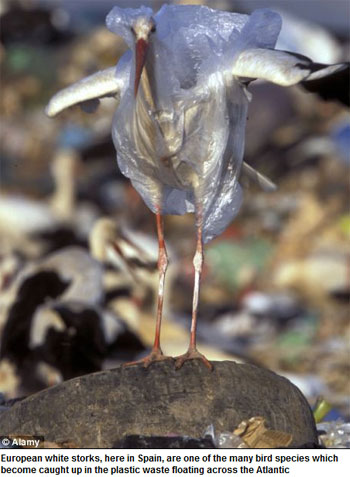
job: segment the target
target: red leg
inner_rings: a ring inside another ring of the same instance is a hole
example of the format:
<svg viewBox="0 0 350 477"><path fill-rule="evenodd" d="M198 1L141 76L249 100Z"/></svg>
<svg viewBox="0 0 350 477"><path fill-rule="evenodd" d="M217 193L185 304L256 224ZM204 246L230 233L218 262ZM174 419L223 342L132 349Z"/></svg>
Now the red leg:
<svg viewBox="0 0 350 477"><path fill-rule="evenodd" d="M212 365L203 354L199 353L196 347L196 338L197 322L198 308L200 285L201 276L204 257L203 251L202 228L203 224L201 211L197 215L197 242L195 255L193 261L195 272L192 314L191 331L189 348L187 352L176 359L175 367L178 369L182 366L185 361L193 359L201 359L206 366L212 371Z"/></svg>
<svg viewBox="0 0 350 477"><path fill-rule="evenodd" d="M156 219L158 239L159 251L158 259L159 281L157 307L156 324L155 337L153 347L150 354L143 359L125 364L127 366L138 364L142 364L147 367L154 362L172 358L168 356L164 356L160 346L160 335L162 315L163 308L164 288L165 276L168 264L168 259L164 240L163 225L163 221L162 216L159 211L156 214Z"/></svg>

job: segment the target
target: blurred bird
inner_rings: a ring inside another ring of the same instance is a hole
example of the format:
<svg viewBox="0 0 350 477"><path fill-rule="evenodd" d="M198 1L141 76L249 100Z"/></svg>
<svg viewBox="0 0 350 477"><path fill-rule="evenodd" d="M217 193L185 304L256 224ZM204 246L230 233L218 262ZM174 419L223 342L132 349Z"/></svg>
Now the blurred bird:
<svg viewBox="0 0 350 477"><path fill-rule="evenodd" d="M200 281L203 263L203 245L224 230L238 212L241 202L241 191L238 181L242 165L245 125L250 95L246 89L250 81L260 78L286 87L299 83L310 89L333 76L339 77L348 74L349 68L345 63L329 66L314 63L304 56L274 49L281 26L280 15L268 10L257 10L249 16L215 10L201 6L164 5L155 16L150 8L129 9L113 8L107 17L107 27L126 41L130 50L123 55L117 65L88 77L56 94L45 109L50 117L75 104L97 103L101 97L110 96L117 98L119 102L112 129L120 169L131 181L151 210L155 213L159 247L158 267L159 283L156 329L153 351L142 361L145 366L165 358L160 347L160 332L162 313L164 282L168 261L164 240L162 215L196 212L197 244L193 262L195 270L191 335L188 352L176 359L176 368L181 367L186 360L200 358L210 370L213 365L196 349L196 329ZM269 185L269 181L243 162L243 168L260 183ZM337 90L322 94L329 98L348 99Z"/></svg>
<svg viewBox="0 0 350 477"><path fill-rule="evenodd" d="M154 275L157 270L157 258L154 241L144 234L138 234L118 225L115 221L107 217L102 217L96 221L89 235L89 243L91 254L95 259L102 263L110 264L121 270L126 276L124 280L130 280L136 285L142 283L150 285L153 288Z"/></svg>
<svg viewBox="0 0 350 477"><path fill-rule="evenodd" d="M146 349L139 339L117 315L105 307L103 283L103 268L85 249L78 247L67 247L35 262L28 263L17 275L11 285L0 297L0 362L7 360L14 364L22 389L27 391L37 390L59 380L66 379L102 369L105 359L121 360L132 359Z"/></svg>
<svg viewBox="0 0 350 477"><path fill-rule="evenodd" d="M69 244L82 244L86 235L97 215L97 211L89 204L81 203L77 204L77 173L80 163L79 155L75 150L66 148L59 148L52 159L51 170L54 189L52 195L40 200L14 194L0 194L0 248L4 256L19 251L26 257L35 258L42 254L62 247Z"/></svg>

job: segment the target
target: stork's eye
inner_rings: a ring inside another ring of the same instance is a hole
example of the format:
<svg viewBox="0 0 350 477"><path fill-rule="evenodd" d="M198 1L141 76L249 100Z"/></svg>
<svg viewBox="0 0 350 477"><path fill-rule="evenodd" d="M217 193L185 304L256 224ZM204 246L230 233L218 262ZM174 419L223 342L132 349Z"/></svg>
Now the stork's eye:
<svg viewBox="0 0 350 477"><path fill-rule="evenodd" d="M135 30L133 26L131 26L130 29L133 35L135 36L136 34Z"/></svg>
<svg viewBox="0 0 350 477"><path fill-rule="evenodd" d="M156 31L156 27L157 26L153 25L150 31L153 33Z"/></svg>

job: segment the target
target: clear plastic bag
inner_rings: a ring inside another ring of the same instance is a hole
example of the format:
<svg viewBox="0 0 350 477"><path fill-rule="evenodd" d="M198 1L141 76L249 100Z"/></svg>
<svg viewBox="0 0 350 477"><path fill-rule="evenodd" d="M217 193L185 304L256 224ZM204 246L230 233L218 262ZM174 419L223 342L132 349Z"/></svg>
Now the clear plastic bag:
<svg viewBox="0 0 350 477"><path fill-rule="evenodd" d="M251 16L214 10L204 6L164 5L155 16L156 30L150 41L145 68L149 79L149 89L140 88L136 100L133 93L134 73L130 51L121 61L122 68L129 67L129 87L124 91L114 119L112 131L120 170L129 178L148 206L155 213L159 208L163 214L182 214L195 211L203 215L203 240L207 242L223 231L236 215L241 204L242 194L238 179L243 158L245 129L249 97L244 86L232 76L232 68L238 53L248 48L274 48L281 26L281 20L278 14L264 9L255 11ZM153 14L149 8L133 9L122 9L115 7L107 17L107 27L124 38L132 49L133 44L130 26L137 16L144 15L149 17Z"/></svg>

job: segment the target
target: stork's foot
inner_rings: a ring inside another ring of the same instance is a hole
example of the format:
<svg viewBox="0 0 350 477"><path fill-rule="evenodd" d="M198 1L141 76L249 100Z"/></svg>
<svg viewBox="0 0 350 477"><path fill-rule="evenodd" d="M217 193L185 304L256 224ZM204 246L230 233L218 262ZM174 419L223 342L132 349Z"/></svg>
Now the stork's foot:
<svg viewBox="0 0 350 477"><path fill-rule="evenodd" d="M199 352L196 348L192 348L190 347L188 351L184 354L176 358L175 367L176 369L180 369L184 363L184 362L188 360L199 359L203 362L206 367L211 371L213 370L213 366L203 354Z"/></svg>
<svg viewBox="0 0 350 477"><path fill-rule="evenodd" d="M150 354L143 358L139 360L127 363L125 363L121 366L125 367L137 365L142 365L146 368L147 368L152 364L156 362L167 360L174 360L174 358L173 357L164 355L161 349L157 348L152 350Z"/></svg>

